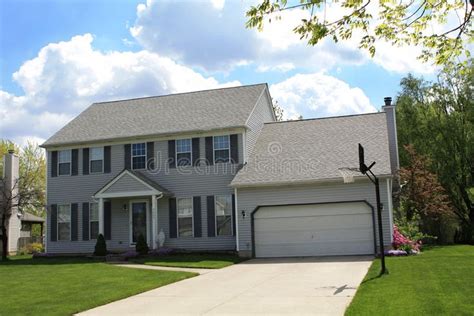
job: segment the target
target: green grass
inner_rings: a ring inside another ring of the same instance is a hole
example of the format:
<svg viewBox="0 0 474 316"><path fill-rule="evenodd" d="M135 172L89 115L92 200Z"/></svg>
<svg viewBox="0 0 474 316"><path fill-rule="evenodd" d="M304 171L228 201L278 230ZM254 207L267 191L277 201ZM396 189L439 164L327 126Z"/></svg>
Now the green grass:
<svg viewBox="0 0 474 316"><path fill-rule="evenodd" d="M28 257L22 256L6 262L0 262L0 315L69 315L165 285L195 276L197 274L185 272L145 270L119 267L85 258L54 258L32 259Z"/></svg>
<svg viewBox="0 0 474 316"><path fill-rule="evenodd" d="M171 255L156 257L147 257L134 260L134 262L148 265L172 267L193 268L218 269L232 265L246 260L235 255L223 254L171 254Z"/></svg>
<svg viewBox="0 0 474 316"><path fill-rule="evenodd" d="M380 260L374 261L365 279L359 288L345 315L474 315L474 246L459 245L457 246L435 247L417 256L403 257L393 257L387 258L387 267L390 274L379 277L380 265Z"/></svg>

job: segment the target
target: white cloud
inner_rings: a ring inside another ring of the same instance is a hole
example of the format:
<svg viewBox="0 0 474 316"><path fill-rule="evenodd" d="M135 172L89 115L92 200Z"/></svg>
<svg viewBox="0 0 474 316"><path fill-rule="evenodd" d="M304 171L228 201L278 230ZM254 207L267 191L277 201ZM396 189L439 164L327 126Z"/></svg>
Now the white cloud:
<svg viewBox="0 0 474 316"><path fill-rule="evenodd" d="M38 140L47 138L93 102L199 90L232 85L240 85L237 81L229 82L222 84L212 77L206 77L185 66L179 64L170 59L147 51L131 52L102 52L94 49L92 45L93 39L92 35L87 34L73 37L70 41L49 44L40 50L37 57L27 61L13 75L14 79L24 91L24 95L16 96L0 90L0 134L4 137L25 141L25 137L32 137Z"/></svg>
<svg viewBox="0 0 474 316"><path fill-rule="evenodd" d="M225 0L211 0L211 3L214 8L218 10L222 10L223 9L225 4Z"/></svg>
<svg viewBox="0 0 474 316"><path fill-rule="evenodd" d="M372 112L376 112L375 107L371 104L369 99L360 88L355 87L351 87L346 83L334 77L327 75L322 72L308 74L298 74L287 79L282 82L271 85L270 89L273 99L277 101L284 110L284 119L294 119L301 115L305 118L321 117Z"/></svg>

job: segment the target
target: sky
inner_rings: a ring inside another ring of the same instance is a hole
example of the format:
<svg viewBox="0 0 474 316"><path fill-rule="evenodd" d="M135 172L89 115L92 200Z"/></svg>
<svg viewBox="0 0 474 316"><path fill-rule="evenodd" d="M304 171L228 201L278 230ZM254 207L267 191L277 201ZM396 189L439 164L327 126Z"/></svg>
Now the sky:
<svg viewBox="0 0 474 316"><path fill-rule="evenodd" d="M94 102L149 96L258 83L268 83L271 95L284 110L284 119L323 117L379 111L385 96L397 96L400 79L410 73L419 76L430 77L434 73L432 68L416 59L419 49L415 47L393 47L385 43L378 44L376 56L372 58L353 40L336 44L329 39L324 40L316 46L309 46L291 31L309 13L302 10L290 10L283 13L281 20L266 24L262 32L245 27L245 12L254 2L247 1L201 0L190 1L120 0L54 0L0 0L0 136L22 145L30 141L40 144Z"/></svg>

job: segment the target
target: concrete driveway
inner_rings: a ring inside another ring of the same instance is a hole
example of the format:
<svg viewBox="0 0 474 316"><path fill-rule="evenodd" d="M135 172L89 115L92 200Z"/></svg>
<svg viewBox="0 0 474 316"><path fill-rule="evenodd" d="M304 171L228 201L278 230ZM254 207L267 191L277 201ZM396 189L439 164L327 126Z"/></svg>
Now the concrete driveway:
<svg viewBox="0 0 474 316"><path fill-rule="evenodd" d="M172 284L99 307L85 312L84 315L217 315L233 314L238 315L265 314L269 315L282 314L295 314L342 315L355 294L357 288L364 277L372 261L373 257L325 257L322 258L256 259L201 275L196 277Z"/></svg>

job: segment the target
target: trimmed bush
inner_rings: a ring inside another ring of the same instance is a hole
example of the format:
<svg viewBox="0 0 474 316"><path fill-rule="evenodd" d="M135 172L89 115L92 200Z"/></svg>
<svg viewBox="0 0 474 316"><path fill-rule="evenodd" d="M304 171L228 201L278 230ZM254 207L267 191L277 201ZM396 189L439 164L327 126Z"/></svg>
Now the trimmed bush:
<svg viewBox="0 0 474 316"><path fill-rule="evenodd" d="M103 256L107 255L107 251L106 242L104 236L101 234L99 234L96 242L94 253L95 256Z"/></svg>
<svg viewBox="0 0 474 316"><path fill-rule="evenodd" d="M142 235L144 234L140 234L138 237L136 245L136 251L141 255L146 255L148 254L149 248L146 241L144 236Z"/></svg>

